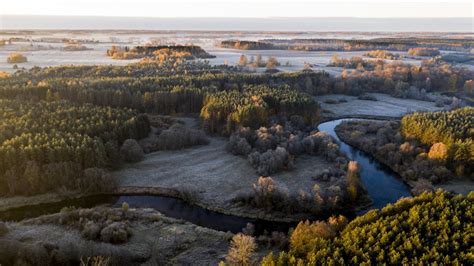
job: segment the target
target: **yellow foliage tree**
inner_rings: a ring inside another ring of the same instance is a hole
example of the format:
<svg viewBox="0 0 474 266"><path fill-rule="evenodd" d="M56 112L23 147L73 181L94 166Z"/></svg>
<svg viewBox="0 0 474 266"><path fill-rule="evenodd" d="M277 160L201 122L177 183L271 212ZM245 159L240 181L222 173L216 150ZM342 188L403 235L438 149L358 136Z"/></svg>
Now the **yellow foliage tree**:
<svg viewBox="0 0 474 266"><path fill-rule="evenodd" d="M437 142L439 143L435 143L432 145L428 154L428 156L430 159L439 160L444 160L447 158L448 150L448 146L441 142Z"/></svg>
<svg viewBox="0 0 474 266"><path fill-rule="evenodd" d="M231 242L229 251L226 257L226 261L228 265L240 265L245 266L252 265L254 261L253 255L255 251L257 246L253 237L239 233L234 236Z"/></svg>
<svg viewBox="0 0 474 266"><path fill-rule="evenodd" d="M9 55L7 59L7 63L23 63L27 62L27 57L23 55L20 53L13 53Z"/></svg>

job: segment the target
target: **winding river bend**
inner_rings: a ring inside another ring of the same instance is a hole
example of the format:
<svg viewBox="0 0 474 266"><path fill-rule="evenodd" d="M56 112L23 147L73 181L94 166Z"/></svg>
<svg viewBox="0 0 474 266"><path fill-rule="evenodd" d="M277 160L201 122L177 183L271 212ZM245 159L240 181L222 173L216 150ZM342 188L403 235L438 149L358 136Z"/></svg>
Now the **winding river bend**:
<svg viewBox="0 0 474 266"><path fill-rule="evenodd" d="M369 195L373 201L373 206L370 208L381 208L389 203L393 203L402 197L412 196L411 195L408 187L397 174L368 154L348 145L340 140L335 131L335 127L343 121L348 119L340 119L322 123L318 126L318 130L327 132L334 138L335 138L340 147L340 150L348 156L350 160L354 160L358 162L361 168L360 173L361 178L368 191Z"/></svg>
<svg viewBox="0 0 474 266"><path fill-rule="evenodd" d="M107 204L114 206L121 206L122 202L127 202L132 208L152 208L157 210L167 216L188 221L197 225L210 228L221 231L229 231L235 233L239 232L249 223L253 223L257 234L262 233L265 229L269 232L276 231L287 231L289 227L296 225L289 223L280 223L228 215L214 212L186 202L180 199L161 196L141 195L132 195L110 196L103 195L101 196L92 196L75 199L70 199L54 203L48 203L17 208L0 213L0 220L11 221L17 221L25 219L58 212L64 207L72 206L85 208L89 208L100 205ZM337 125L341 123L343 119L323 123L318 126L319 131L325 131L335 138L339 145L341 150L352 160L358 161L361 167L360 177L364 183L373 202L372 208L380 208L384 206L388 203L395 203L400 197L410 196L409 189L396 174L369 155L362 152L346 144L339 139L334 130Z"/></svg>

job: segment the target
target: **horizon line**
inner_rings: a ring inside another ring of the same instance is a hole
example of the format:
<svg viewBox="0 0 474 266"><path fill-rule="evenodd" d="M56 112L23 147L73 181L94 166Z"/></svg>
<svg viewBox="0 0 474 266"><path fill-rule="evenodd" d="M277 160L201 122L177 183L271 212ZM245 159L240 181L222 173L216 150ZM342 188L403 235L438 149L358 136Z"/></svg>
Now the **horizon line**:
<svg viewBox="0 0 474 266"><path fill-rule="evenodd" d="M305 16L301 17L289 16L282 16L242 17L217 16L215 17L178 17L180 16L172 17L164 17L142 16L130 16L122 15L118 16L112 15L67 15L45 14L0 14L0 16L28 16L51 17L85 17L108 18L134 18L157 19L472 19L474 24L474 17L409 17L367 17L347 16L335 17L337 16L319 17L313 17Z"/></svg>

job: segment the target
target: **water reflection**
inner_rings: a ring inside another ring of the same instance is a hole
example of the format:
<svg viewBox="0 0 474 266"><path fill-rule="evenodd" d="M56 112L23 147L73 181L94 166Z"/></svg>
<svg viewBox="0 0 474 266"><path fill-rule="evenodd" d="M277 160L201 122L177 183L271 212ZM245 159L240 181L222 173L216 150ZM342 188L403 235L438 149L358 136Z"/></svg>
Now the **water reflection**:
<svg viewBox="0 0 474 266"><path fill-rule="evenodd" d="M318 127L319 130L328 132L331 136L335 138L337 142L340 146L340 150L344 152L348 156L350 160L354 160L358 162L361 168L360 172L361 178L368 191L369 195L373 199L373 204L372 208L381 208L389 203L393 203L402 197L406 197L411 195L407 186L398 175L386 166L377 161L374 157L348 145L339 139L335 131L335 127L341 123L344 119L340 119L322 123Z"/></svg>

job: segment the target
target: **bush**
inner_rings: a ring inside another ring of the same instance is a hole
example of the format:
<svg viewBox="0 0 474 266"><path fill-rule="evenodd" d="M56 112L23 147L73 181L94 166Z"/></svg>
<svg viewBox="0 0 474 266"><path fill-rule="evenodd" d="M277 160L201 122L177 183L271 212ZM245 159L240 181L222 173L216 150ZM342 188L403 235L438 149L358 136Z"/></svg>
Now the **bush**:
<svg viewBox="0 0 474 266"><path fill-rule="evenodd" d="M209 143L209 141L203 131L188 128L181 124L174 124L168 129L162 131L158 138L157 144L158 150L174 150L181 149L197 145L205 145Z"/></svg>
<svg viewBox="0 0 474 266"><path fill-rule="evenodd" d="M251 152L252 148L246 139L241 137L236 134L231 135L231 136L227 145L227 148L232 154L237 155L242 155L246 156Z"/></svg>
<svg viewBox="0 0 474 266"><path fill-rule="evenodd" d="M447 158L448 152L448 146L441 142L437 142L439 143L434 143L431 147L429 151L428 156L431 159L440 160L444 160Z"/></svg>
<svg viewBox="0 0 474 266"><path fill-rule="evenodd" d="M129 234L128 230L129 230L127 225L123 222L115 222L103 228L100 232L100 237L101 241L111 243L124 243L128 241Z"/></svg>
<svg viewBox="0 0 474 266"><path fill-rule="evenodd" d="M278 147L274 150L269 150L263 153L256 152L252 153L248 156L249 163L255 168L257 169L257 173L261 175L267 176L280 170L285 170L293 168L293 157L289 155L285 148Z"/></svg>
<svg viewBox="0 0 474 266"><path fill-rule="evenodd" d="M121 207L124 212L125 212L129 211L129 207L130 208L128 203L127 202L123 202Z"/></svg>
<svg viewBox="0 0 474 266"><path fill-rule="evenodd" d="M232 239L228 253L226 257L226 262L230 265L239 265L246 266L253 265L254 261L254 253L257 247L257 246L253 237L239 233L235 235Z"/></svg>
<svg viewBox="0 0 474 266"><path fill-rule="evenodd" d="M331 142L332 144L332 139L330 135L326 132L316 132L304 138L302 141L305 153L310 154L318 155L319 154L326 154L328 151L328 146Z"/></svg>
<svg viewBox="0 0 474 266"><path fill-rule="evenodd" d="M98 240L109 243L123 243L127 242L131 232L129 225L128 220L134 218L133 214L122 209L105 208L83 209L74 209L66 208L61 211L60 215L49 217L45 216L44 220L36 221L39 223L48 223L64 225L75 228L81 231L81 235L86 239L95 241Z"/></svg>
<svg viewBox="0 0 474 266"><path fill-rule="evenodd" d="M91 240L95 240L99 238L100 238L101 228L96 222L92 221L88 221L84 226L84 227L82 230L82 236L86 239Z"/></svg>
<svg viewBox="0 0 474 266"><path fill-rule="evenodd" d="M375 96L368 94L362 94L357 97L359 98L357 99L362 100L377 101L377 98Z"/></svg>
<svg viewBox="0 0 474 266"><path fill-rule="evenodd" d="M434 190L434 188L432 184L429 180L421 178L422 179L417 180L411 190L412 194L416 196L420 195L425 192L433 192Z"/></svg>
<svg viewBox="0 0 474 266"><path fill-rule="evenodd" d="M321 239L328 239L332 238L336 236L336 232L332 226L327 223L323 221L310 222L308 221L301 221L292 233L290 239L290 248L297 254L303 254L308 253L311 249L316 248L320 245L317 244L321 243Z"/></svg>
<svg viewBox="0 0 474 266"><path fill-rule="evenodd" d="M399 58L400 56L399 54L395 54L388 52L390 51L382 50L373 50L375 51L370 51L364 54L364 56L368 56L368 57L384 59L395 60Z"/></svg>
<svg viewBox="0 0 474 266"><path fill-rule="evenodd" d="M100 256L94 256L90 257L81 257L80 264L80 266L106 266L110 264L110 257Z"/></svg>
<svg viewBox="0 0 474 266"><path fill-rule="evenodd" d="M435 56L440 55L439 49L435 48L417 47L415 48L411 48L408 50L408 54L410 55L419 56Z"/></svg>
<svg viewBox="0 0 474 266"><path fill-rule="evenodd" d="M345 98L341 98L337 101L340 103L345 103L349 101Z"/></svg>
<svg viewBox="0 0 474 266"><path fill-rule="evenodd" d="M437 107L444 107L445 104L443 99L442 98L438 98L437 100L436 98L435 105Z"/></svg>
<svg viewBox="0 0 474 266"><path fill-rule="evenodd" d="M136 140L134 139L127 139L123 144L120 150L121 153L123 157L126 162L136 162L140 161L144 158L144 154L143 150Z"/></svg>
<svg viewBox="0 0 474 266"><path fill-rule="evenodd" d="M240 203L248 205L255 208L260 208L264 209L268 211L279 211L287 213L290 213L300 208L298 208L296 200L291 198L287 190L282 188L280 185L273 181L272 177L264 177L262 176L258 178L257 183L253 184L253 193L238 195L234 201Z"/></svg>
<svg viewBox="0 0 474 266"><path fill-rule="evenodd" d="M7 58L7 63L13 64L13 63L15 64L19 63L23 63L27 62L27 57L19 53L11 53Z"/></svg>
<svg viewBox="0 0 474 266"><path fill-rule="evenodd" d="M324 103L329 104L335 104L339 103L339 101L334 99L328 99L324 100Z"/></svg>

